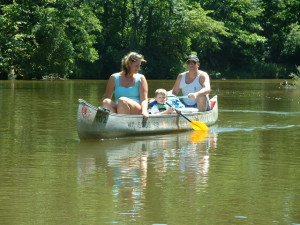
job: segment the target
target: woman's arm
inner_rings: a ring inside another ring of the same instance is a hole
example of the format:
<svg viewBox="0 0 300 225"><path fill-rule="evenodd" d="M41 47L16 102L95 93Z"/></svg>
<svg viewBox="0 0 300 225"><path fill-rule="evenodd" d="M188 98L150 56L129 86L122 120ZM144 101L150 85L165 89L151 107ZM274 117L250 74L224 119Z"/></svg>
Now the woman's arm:
<svg viewBox="0 0 300 225"><path fill-rule="evenodd" d="M145 119L147 119L149 115L148 114L148 84L146 79L144 75L141 77L140 88L139 86L140 96L140 101L142 114L144 115Z"/></svg>
<svg viewBox="0 0 300 225"><path fill-rule="evenodd" d="M109 79L107 84L105 93L103 97L103 99L107 98L112 99L113 94L115 85L115 80L114 75L111 75Z"/></svg>

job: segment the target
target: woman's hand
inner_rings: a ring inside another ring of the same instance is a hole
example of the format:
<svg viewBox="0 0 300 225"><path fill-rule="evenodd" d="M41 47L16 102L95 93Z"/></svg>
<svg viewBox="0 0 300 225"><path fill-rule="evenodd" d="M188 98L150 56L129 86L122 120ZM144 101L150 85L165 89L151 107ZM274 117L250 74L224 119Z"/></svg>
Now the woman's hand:
<svg viewBox="0 0 300 225"><path fill-rule="evenodd" d="M149 117L149 113L147 112L143 113L142 112L143 118L144 119L142 120L147 121Z"/></svg>

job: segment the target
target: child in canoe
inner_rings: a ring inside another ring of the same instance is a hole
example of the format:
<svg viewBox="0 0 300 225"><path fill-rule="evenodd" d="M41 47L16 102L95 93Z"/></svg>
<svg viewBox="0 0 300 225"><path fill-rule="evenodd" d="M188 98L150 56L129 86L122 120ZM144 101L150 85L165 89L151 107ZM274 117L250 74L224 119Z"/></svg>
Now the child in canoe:
<svg viewBox="0 0 300 225"><path fill-rule="evenodd" d="M150 105L151 106L150 111L151 114L169 114L176 113L174 108L169 106L170 105L166 104L167 100L168 100L167 91L164 89L157 89L155 92L155 101L151 102Z"/></svg>

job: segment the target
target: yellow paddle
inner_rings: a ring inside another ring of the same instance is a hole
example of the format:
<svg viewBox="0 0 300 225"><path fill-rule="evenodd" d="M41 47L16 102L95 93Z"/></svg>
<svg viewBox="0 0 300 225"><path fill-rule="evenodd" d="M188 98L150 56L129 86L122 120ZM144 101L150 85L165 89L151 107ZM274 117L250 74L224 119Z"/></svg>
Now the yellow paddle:
<svg viewBox="0 0 300 225"><path fill-rule="evenodd" d="M190 122L191 127L195 130L198 130L207 131L208 129L207 125L200 121L192 121L187 117L180 112L180 111L175 109L177 113L183 117ZM170 106L171 107L173 106L171 105L170 105L167 101L166 104Z"/></svg>
<svg viewBox="0 0 300 225"><path fill-rule="evenodd" d="M201 131L197 130L199 131L193 131L190 135L190 141L193 143L200 143L205 140L205 139L208 135L208 132L206 131Z"/></svg>

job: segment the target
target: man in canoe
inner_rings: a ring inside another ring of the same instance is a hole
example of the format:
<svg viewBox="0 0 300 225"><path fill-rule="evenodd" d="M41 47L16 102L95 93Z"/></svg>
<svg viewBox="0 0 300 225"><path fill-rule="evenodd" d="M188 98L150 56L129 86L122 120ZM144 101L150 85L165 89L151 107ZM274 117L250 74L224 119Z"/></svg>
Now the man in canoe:
<svg viewBox="0 0 300 225"><path fill-rule="evenodd" d="M134 52L130 52L130 53L124 56L121 63L121 72L118 72L111 75L109 79L106 87L106 91L103 97L102 105L110 110L114 113L128 114L135 115L143 115L145 120L149 117L147 110L148 108L148 84L145 76L137 72L140 70L141 62L145 62L143 55ZM115 96L115 102L111 100L113 95Z"/></svg>
<svg viewBox="0 0 300 225"><path fill-rule="evenodd" d="M199 70L200 65L199 58L195 55L189 55L186 60L187 66L188 71L179 74L171 91L173 95L178 95L181 89L184 96L188 96L188 98L181 99L185 107L193 107L198 108L199 112L210 111L209 98L208 94L211 92L210 79L207 73L203 71Z"/></svg>

